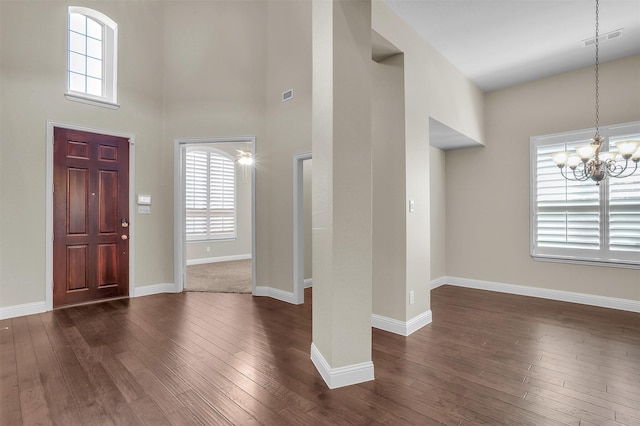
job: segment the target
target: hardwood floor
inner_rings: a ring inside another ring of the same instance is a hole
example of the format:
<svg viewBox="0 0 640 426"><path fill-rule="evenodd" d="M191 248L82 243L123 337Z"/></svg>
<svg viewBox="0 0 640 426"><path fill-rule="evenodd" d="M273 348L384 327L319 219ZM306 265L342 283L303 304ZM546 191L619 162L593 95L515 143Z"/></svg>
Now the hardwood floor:
<svg viewBox="0 0 640 426"><path fill-rule="evenodd" d="M68 308L43 314L0 321L0 425L41 424L78 425L237 425L382 424L430 424L640 425L640 314L448 286L431 291L434 322L406 338L373 329L375 381L329 391L309 360L311 325L310 293L306 305L295 306L267 298L254 298L249 295L199 293L165 294Z"/></svg>

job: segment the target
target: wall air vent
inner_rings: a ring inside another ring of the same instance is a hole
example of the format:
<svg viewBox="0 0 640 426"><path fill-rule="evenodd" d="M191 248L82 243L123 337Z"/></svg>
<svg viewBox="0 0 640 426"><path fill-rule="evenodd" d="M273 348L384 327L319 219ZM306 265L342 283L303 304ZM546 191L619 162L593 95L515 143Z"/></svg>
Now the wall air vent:
<svg viewBox="0 0 640 426"><path fill-rule="evenodd" d="M294 98L294 93L293 89L289 89L283 92L282 93L282 102L288 101Z"/></svg>
<svg viewBox="0 0 640 426"><path fill-rule="evenodd" d="M621 37L623 33L623 28L622 28L603 34L599 34L599 42L601 43L605 41L610 40ZM595 37L590 38L581 41L584 47L588 47L595 44Z"/></svg>

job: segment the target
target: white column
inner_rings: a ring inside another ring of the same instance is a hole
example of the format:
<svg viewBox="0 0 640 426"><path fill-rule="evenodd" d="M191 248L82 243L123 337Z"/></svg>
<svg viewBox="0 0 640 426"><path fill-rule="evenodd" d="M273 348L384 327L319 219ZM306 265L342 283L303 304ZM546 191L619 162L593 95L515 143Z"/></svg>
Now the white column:
<svg viewBox="0 0 640 426"><path fill-rule="evenodd" d="M313 163L313 340L310 357L331 389L374 379L371 358L372 246L371 90L371 0L313 0L313 123L312 127Z"/></svg>

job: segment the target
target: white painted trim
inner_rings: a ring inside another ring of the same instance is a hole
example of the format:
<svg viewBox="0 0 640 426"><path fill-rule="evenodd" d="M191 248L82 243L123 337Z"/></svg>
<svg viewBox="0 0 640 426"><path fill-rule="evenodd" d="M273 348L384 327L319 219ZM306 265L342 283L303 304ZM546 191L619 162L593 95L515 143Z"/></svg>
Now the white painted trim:
<svg viewBox="0 0 640 426"><path fill-rule="evenodd" d="M430 285L430 289L434 289L441 286L446 284L447 277L443 276L444 277L440 277L431 281Z"/></svg>
<svg viewBox="0 0 640 426"><path fill-rule="evenodd" d="M445 276L431 282L431 289L443 284L437 284L443 281L449 285L520 295L568 302L621 310L640 313L640 301L634 300L617 298L551 289L542 288L486 281L464 278Z"/></svg>
<svg viewBox="0 0 640 426"><path fill-rule="evenodd" d="M232 261L241 260L245 260L252 259L252 254L251 253L247 254L235 255L212 257L207 258L189 259L186 261L186 265L195 265L213 263Z"/></svg>
<svg viewBox="0 0 640 426"><path fill-rule="evenodd" d="M0 320L17 317L29 315L42 313L48 311L45 300L40 302L36 302L17 305L8 306L4 307L0 307Z"/></svg>
<svg viewBox="0 0 640 426"><path fill-rule="evenodd" d="M374 380L374 366L372 361L336 368L332 368L318 349L313 342L311 345L311 360L329 388L332 389Z"/></svg>
<svg viewBox="0 0 640 426"><path fill-rule="evenodd" d="M303 162L312 158L312 152L304 152L293 156L293 289L294 299L296 304L304 304L304 290L305 286L304 271L304 223Z"/></svg>
<svg viewBox="0 0 640 426"><path fill-rule="evenodd" d="M313 286L313 279L311 278L305 278L304 281L304 289L309 288Z"/></svg>
<svg viewBox="0 0 640 426"><path fill-rule="evenodd" d="M407 333L406 336L411 334L423 327L433 322L432 311L430 310L424 312L409 320L406 324L406 329Z"/></svg>
<svg viewBox="0 0 640 426"><path fill-rule="evenodd" d="M5 319L29 315L42 313L52 310L47 308L47 301L41 301L39 302L27 303L25 304L0 307L0 320ZM130 291L130 297L138 297L162 293L176 293L178 292L174 283L165 283L164 284L160 284L141 286L134 289L134 293ZM103 301L108 301L108 298Z"/></svg>
<svg viewBox="0 0 640 426"><path fill-rule="evenodd" d="M45 176L46 194L45 209L46 213L45 236L46 243L45 252L45 301L46 311L53 310L53 184L54 162L53 148L54 140L54 127L108 135L116 137L128 138L130 142L129 148L129 295L136 294L135 283L135 209L135 134L76 125L48 120L46 124L46 155Z"/></svg>
<svg viewBox="0 0 640 426"><path fill-rule="evenodd" d="M175 284L171 283L164 283L160 284L157 284L137 287L135 292L132 297L138 297L151 295L155 294L166 293L180 293Z"/></svg>
<svg viewBox="0 0 640 426"><path fill-rule="evenodd" d="M174 202L174 279L177 292L182 292L186 278L186 238L184 234L185 222L184 212L185 208L184 204L183 163L184 147L189 144L208 143L242 142L252 144L254 155L257 155L257 143L255 135L244 137L212 137L190 138L179 138L174 140L174 200L182 200ZM252 293L256 294L257 265L256 256L256 170L253 166L251 176L252 187L251 194L251 201L252 217L251 221L252 247L251 259L253 259L252 266Z"/></svg>
<svg viewBox="0 0 640 426"><path fill-rule="evenodd" d="M375 314L371 314L372 327L407 337L416 331L432 322L432 311L429 310L420 314L408 321L403 321Z"/></svg>
<svg viewBox="0 0 640 426"><path fill-rule="evenodd" d="M64 95L67 100L110 109L115 110L119 109L120 105L116 103L105 100L93 98L89 96L83 94L79 94L68 92L64 94Z"/></svg>
<svg viewBox="0 0 640 426"><path fill-rule="evenodd" d="M254 289L254 296L264 296L269 297L285 302L292 304L296 304L296 298L294 293L271 287L261 286L255 286Z"/></svg>

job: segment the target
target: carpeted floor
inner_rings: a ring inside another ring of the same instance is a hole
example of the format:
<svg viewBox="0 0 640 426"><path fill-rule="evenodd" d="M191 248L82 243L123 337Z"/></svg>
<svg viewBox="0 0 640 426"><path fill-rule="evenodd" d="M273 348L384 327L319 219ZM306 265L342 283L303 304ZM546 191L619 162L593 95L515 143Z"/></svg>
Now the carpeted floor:
<svg viewBox="0 0 640 426"><path fill-rule="evenodd" d="M197 265L188 265L187 270L186 291L214 292L221 293L252 293L252 259L244 260L212 263Z"/></svg>

